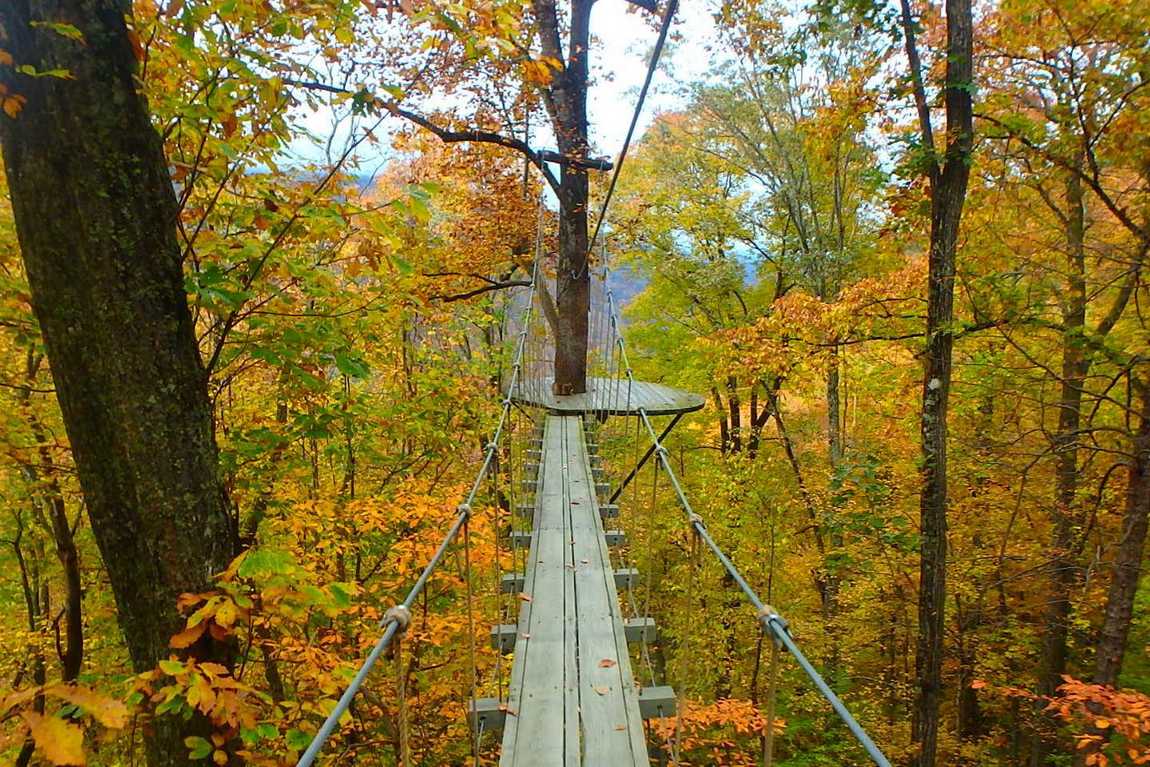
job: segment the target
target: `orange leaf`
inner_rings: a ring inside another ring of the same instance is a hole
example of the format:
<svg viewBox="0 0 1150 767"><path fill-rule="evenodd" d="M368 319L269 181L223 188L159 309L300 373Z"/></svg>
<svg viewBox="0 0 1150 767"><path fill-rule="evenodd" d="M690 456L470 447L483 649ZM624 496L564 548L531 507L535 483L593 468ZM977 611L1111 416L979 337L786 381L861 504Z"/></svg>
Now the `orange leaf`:
<svg viewBox="0 0 1150 767"><path fill-rule="evenodd" d="M23 107L26 100L22 95L12 95L10 96L2 97L2 109L9 117L15 119Z"/></svg>
<svg viewBox="0 0 1150 767"><path fill-rule="evenodd" d="M208 624L202 622L188 628L172 637L169 644L172 648L180 649L189 647L201 638Z"/></svg>

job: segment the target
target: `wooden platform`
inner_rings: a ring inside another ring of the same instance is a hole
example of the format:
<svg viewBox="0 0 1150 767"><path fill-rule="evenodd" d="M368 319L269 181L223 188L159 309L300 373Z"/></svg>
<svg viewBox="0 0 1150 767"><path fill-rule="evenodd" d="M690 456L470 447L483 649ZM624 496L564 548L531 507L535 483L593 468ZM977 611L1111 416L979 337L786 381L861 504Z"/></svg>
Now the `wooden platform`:
<svg viewBox="0 0 1150 767"><path fill-rule="evenodd" d="M588 392L574 395L558 396L553 394L550 379L523 385L510 394L513 400L525 405L544 408L553 414L570 415L599 411L615 415L637 415L641 408L649 415L666 415L690 412L701 409L705 403L704 397L661 384L637 381L629 386L627 381L609 378L588 378Z"/></svg>
<svg viewBox="0 0 1150 767"><path fill-rule="evenodd" d="M639 695L634 682L628 653L626 632L617 597L615 573L609 555L585 444L582 417L553 415L546 418L540 474L534 507L534 527L523 585L500 767L645 767L649 766Z"/></svg>

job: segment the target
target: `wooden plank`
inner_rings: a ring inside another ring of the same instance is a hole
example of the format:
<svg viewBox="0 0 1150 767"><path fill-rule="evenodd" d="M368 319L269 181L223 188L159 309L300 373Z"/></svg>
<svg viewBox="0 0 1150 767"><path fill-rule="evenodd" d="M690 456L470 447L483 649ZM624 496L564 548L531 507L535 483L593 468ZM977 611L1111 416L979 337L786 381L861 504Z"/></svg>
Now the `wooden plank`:
<svg viewBox="0 0 1150 767"><path fill-rule="evenodd" d="M636 415L642 408L650 415L666 415L689 412L701 409L705 404L705 399L699 395L656 383L636 381L632 384L628 403L627 382L612 378L592 377L588 379L588 392L560 397L551 393L550 381L545 380L542 387L524 385L511 394L512 398L522 404L544 408L553 414L574 415L604 410L617 415Z"/></svg>
<svg viewBox="0 0 1150 767"><path fill-rule="evenodd" d="M551 416L546 419L535 519L523 587L525 597L520 610L509 701L500 762L502 767L575 767L595 765L646 767L648 761L639 698L633 680L627 644L644 630L624 626L616 589L616 573L611 562L580 416ZM492 633L507 634L506 626Z"/></svg>
<svg viewBox="0 0 1150 767"><path fill-rule="evenodd" d="M572 548L575 560L574 580L579 615L577 641L583 765L646 765L648 761L643 727L638 705L612 567L593 488L589 462L584 447L580 422L572 418L577 427L567 434L568 464L581 466L582 472L572 471L571 485L572 511Z"/></svg>
<svg viewBox="0 0 1150 767"><path fill-rule="evenodd" d="M563 476L546 464L536 505L536 528L528 556L524 595L521 604L508 704L509 712L504 730L501 764L522 767L564 765L555 751L537 748L539 743L562 743L564 724L564 669L552 660L569 652L563 627L563 601L552 598L557 591L561 593L566 571L564 564L564 542L566 527L562 512ZM557 454L562 448L562 430L549 417L544 434L544 449L547 454Z"/></svg>
<svg viewBox="0 0 1150 767"><path fill-rule="evenodd" d="M573 527L573 518L576 507L572 502L571 474L580 467L570 461L568 446L569 431L581 427L582 419L578 417L556 418L562 425L564 438L562 456L556 458L562 465L565 480L563 509L567 526L565 534L565 579L563 596L566 606L563 628L568 639L569 652L562 659L565 677L565 718L563 762L565 766L575 767L581 764L581 713L579 695L579 677L577 663L578 644L577 640L580 617L574 575L577 565L574 558L573 541L575 534Z"/></svg>

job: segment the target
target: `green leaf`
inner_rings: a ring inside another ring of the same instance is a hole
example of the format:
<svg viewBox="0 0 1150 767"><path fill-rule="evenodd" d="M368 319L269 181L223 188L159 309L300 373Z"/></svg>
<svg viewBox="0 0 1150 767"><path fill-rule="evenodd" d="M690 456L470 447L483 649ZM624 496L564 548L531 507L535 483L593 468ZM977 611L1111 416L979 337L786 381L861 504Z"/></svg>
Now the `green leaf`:
<svg viewBox="0 0 1150 767"><path fill-rule="evenodd" d="M85 39L83 34L78 28L71 24L61 22L31 21L30 27L47 29L69 39L83 43Z"/></svg>
<svg viewBox="0 0 1150 767"><path fill-rule="evenodd" d="M72 73L67 69L60 68L45 70L39 70L31 65L26 64L16 67L17 71L28 76L37 78L44 77L53 77L59 79L74 79Z"/></svg>
<svg viewBox="0 0 1150 767"><path fill-rule="evenodd" d="M184 663L174 660L166 659L159 662L160 669L165 673L173 676L182 673L186 670Z"/></svg>
<svg viewBox="0 0 1150 767"><path fill-rule="evenodd" d="M293 555L288 552L269 548L258 548L249 551L240 565L237 572L241 577L254 578L293 573L296 569L296 565Z"/></svg>
<svg viewBox="0 0 1150 767"><path fill-rule="evenodd" d="M196 736L191 736L184 739L184 743L189 749L189 756L193 759L204 759L210 756L213 750L213 746L211 742L204 738Z"/></svg>
<svg viewBox="0 0 1150 767"><path fill-rule="evenodd" d="M312 740L312 736L298 729L292 729L287 732L285 738L288 747L295 751L300 751L306 748Z"/></svg>
<svg viewBox="0 0 1150 767"><path fill-rule="evenodd" d="M364 379L368 377L370 373L370 367L362 360L348 355L336 353L335 358L335 362L337 367L341 373L352 378L360 379Z"/></svg>

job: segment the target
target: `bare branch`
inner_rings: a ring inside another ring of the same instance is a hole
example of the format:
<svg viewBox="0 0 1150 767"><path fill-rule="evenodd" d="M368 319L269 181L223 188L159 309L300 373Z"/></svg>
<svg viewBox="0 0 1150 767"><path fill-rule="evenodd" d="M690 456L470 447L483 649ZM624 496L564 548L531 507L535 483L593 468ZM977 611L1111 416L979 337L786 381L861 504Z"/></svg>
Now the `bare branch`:
<svg viewBox="0 0 1150 767"><path fill-rule="evenodd" d="M431 298L442 301L446 303L464 300L492 291L506 289L514 287L530 287L532 281L526 280L513 280L502 282L498 282L487 280L488 284L480 287L473 290L462 293L450 295L438 295Z"/></svg>
<svg viewBox="0 0 1150 767"><path fill-rule="evenodd" d="M934 139L929 106L926 95L922 72L922 65L916 42L915 27L909 0L900 0L904 42L910 70L915 105L917 110L924 147L929 152L930 162L930 172L932 176L938 173L938 165L934 158Z"/></svg>

